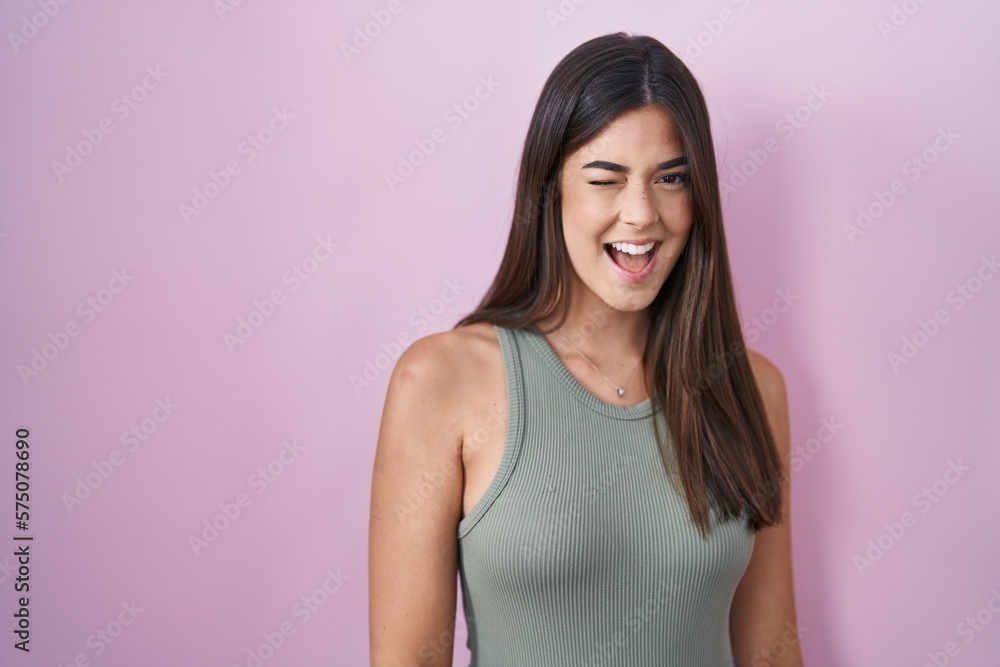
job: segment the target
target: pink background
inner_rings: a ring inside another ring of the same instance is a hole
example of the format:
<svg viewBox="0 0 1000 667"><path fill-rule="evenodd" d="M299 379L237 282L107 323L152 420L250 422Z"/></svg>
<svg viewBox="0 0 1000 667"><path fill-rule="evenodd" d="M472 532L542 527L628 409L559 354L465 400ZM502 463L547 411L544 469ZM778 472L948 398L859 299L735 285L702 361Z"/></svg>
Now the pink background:
<svg viewBox="0 0 1000 667"><path fill-rule="evenodd" d="M729 246L748 343L780 365L789 388L796 467L793 480L795 578L804 652L809 665L925 665L996 666L1000 655L1000 548L998 476L1000 281L987 261L1000 251L997 202L998 6L996 2L735 2L347 3L246 1L221 14L214 3L58 2L17 0L0 4L2 95L0 219L2 445L0 580L4 665L137 665L248 665L268 634L293 629L263 664L307 666L367 664L367 534L371 466L389 369L405 341L448 328L477 304L498 266L508 230L517 164L527 125L544 80L563 55L589 38L619 29L652 34L686 58L709 99L723 184ZM15 578L13 496L15 428L30 428L31 650L28 656L12 649ZM444 140L392 189L384 178L437 129ZM374 17L387 23L350 59L342 51ZM213 520L225 528L196 552L189 540ZM187 221L181 211L205 186L213 198ZM57 175L53 165L82 143L80 162ZM248 316L258 326L238 344L226 340ZM849 234L861 207L873 211L871 222ZM485 99L471 99L482 77L495 83ZM458 623L458 664L466 664L464 623ZM97 631L118 633L118 618L131 623L108 645ZM40 371L21 378L37 350ZM369 385L351 384L369 365ZM781 290L792 305L773 310ZM926 152L926 171L909 161ZM135 426L145 440L121 436ZM466 117L445 113L466 103ZM945 476L950 462L968 470Z"/></svg>

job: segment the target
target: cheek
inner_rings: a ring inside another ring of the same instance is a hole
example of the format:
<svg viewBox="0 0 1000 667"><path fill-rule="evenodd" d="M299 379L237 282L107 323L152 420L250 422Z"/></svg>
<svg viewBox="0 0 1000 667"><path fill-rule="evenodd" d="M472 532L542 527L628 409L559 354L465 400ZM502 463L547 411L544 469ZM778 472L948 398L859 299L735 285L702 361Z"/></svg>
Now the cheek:
<svg viewBox="0 0 1000 667"><path fill-rule="evenodd" d="M600 258L600 254L603 254L603 246L599 243L599 239L586 229L568 227L564 227L564 237L567 253L572 261L576 264L585 263L590 263Z"/></svg>
<svg viewBox="0 0 1000 667"><path fill-rule="evenodd" d="M601 235L608 225L608 216L600 202L589 201L584 197L570 197L563 202L562 213L563 235L568 248L576 249L580 252L593 252L593 248L602 249L599 240Z"/></svg>
<svg viewBox="0 0 1000 667"><path fill-rule="evenodd" d="M685 241L690 235L692 224L690 217L679 219L676 225L672 228L672 232L677 238Z"/></svg>
<svg viewBox="0 0 1000 667"><path fill-rule="evenodd" d="M690 205L690 197L686 196L675 202L665 208L663 219L667 221L666 224L667 229L671 236L684 239L689 235L693 222L693 218Z"/></svg>
<svg viewBox="0 0 1000 667"><path fill-rule="evenodd" d="M592 226L595 220L599 219L602 215L601 207L594 201L590 198L583 196L577 196L571 193L570 197L564 198L563 205L563 217L568 219L575 229L584 230Z"/></svg>

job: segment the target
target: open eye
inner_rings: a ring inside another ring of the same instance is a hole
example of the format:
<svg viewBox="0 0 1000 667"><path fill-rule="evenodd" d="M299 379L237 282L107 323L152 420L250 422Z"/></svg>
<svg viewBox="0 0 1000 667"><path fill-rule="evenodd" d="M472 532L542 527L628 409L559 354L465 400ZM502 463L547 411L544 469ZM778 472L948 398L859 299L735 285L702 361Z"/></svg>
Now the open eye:
<svg viewBox="0 0 1000 667"><path fill-rule="evenodd" d="M689 183L689 177L687 173L671 173L663 176L660 180L665 183L673 185L681 185Z"/></svg>

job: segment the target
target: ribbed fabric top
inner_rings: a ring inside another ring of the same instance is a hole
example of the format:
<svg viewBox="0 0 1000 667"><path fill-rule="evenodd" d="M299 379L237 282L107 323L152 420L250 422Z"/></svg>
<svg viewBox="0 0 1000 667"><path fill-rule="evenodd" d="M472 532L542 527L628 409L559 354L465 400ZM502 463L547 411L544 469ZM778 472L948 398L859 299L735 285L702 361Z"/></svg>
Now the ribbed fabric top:
<svg viewBox="0 0 1000 667"><path fill-rule="evenodd" d="M534 324L522 331L495 326L503 356L508 404L508 429L500 466L483 497L458 524L459 564L472 667L532 667L604 665L646 667L729 667L733 662L727 621L733 593L749 561L755 537L742 521L714 522L708 539L702 538L690 517L685 498L666 474L654 439L652 399L627 407L598 400L570 373ZM662 409L654 411L663 429Z"/></svg>

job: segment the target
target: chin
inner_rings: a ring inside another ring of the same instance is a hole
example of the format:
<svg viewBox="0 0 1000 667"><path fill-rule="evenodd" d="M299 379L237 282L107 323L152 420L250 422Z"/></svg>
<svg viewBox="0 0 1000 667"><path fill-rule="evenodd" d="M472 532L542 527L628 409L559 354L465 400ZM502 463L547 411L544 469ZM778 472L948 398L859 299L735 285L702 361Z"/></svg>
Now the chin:
<svg viewBox="0 0 1000 667"><path fill-rule="evenodd" d="M653 302L659 292L659 288L637 294L624 295L620 294L613 288L606 288L597 294L607 305L616 310L623 312L636 312L641 311L649 307Z"/></svg>

